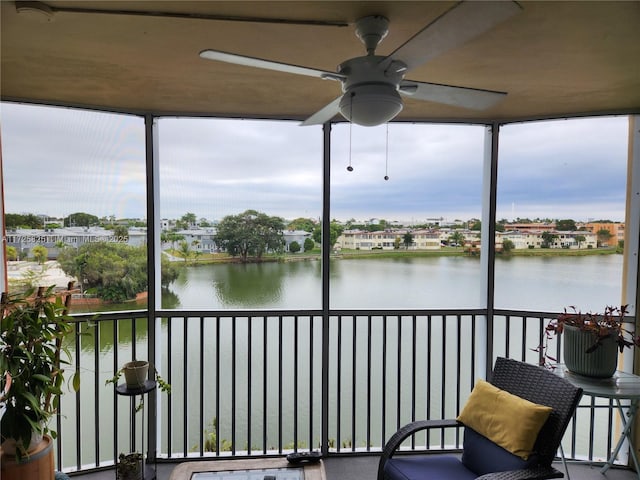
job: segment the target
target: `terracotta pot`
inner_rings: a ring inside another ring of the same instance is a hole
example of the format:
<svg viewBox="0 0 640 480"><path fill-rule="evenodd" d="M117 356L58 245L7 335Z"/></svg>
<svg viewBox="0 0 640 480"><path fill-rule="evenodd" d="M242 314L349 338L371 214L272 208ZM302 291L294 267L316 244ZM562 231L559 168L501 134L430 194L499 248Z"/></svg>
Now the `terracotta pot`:
<svg viewBox="0 0 640 480"><path fill-rule="evenodd" d="M1 478L4 480L54 480L54 459L53 442L50 436L45 435L37 446L32 450L28 450L28 457L24 458L18 463L14 456L3 453L0 461L1 467Z"/></svg>
<svg viewBox="0 0 640 480"><path fill-rule="evenodd" d="M563 330L564 342L563 350L564 356L564 363L568 370L576 374L596 378L609 378L614 374L617 368L618 356L618 345L613 337L605 339L600 346L590 353L586 353L586 350L594 344L595 338L591 332L583 331L576 327L569 325L565 325Z"/></svg>
<svg viewBox="0 0 640 480"><path fill-rule="evenodd" d="M149 363L146 361L133 361L124 364L123 369L126 384L128 388L138 388L142 387L147 379L148 375Z"/></svg>
<svg viewBox="0 0 640 480"><path fill-rule="evenodd" d="M3 453L14 457L17 449L16 442L14 438L7 438L1 445ZM43 435L32 430L31 439L27 451L28 452L34 451L40 444L43 440Z"/></svg>

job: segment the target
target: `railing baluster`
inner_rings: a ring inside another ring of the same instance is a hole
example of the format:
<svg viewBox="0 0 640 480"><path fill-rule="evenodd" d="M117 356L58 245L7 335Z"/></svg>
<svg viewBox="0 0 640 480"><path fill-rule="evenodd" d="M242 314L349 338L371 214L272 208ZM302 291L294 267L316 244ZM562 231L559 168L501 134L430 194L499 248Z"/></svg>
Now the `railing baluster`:
<svg viewBox="0 0 640 480"><path fill-rule="evenodd" d="M308 427L309 433L309 448L313 449L314 418L314 375L314 361L315 357L314 352L314 317L310 315L309 330L309 392L309 423ZM320 331L322 335L324 325L321 325ZM321 443L320 448L326 448ZM323 388L327 388L327 386L323 384ZM322 437L322 428L320 428L321 435ZM328 441L328 438L323 440ZM321 381L322 384L326 383Z"/></svg>
<svg viewBox="0 0 640 480"><path fill-rule="evenodd" d="M298 342L299 318L296 314L294 320L293 345L294 350L293 353L293 450L298 452L298 401L299 403L298 394L299 348Z"/></svg>
<svg viewBox="0 0 640 480"><path fill-rule="evenodd" d="M268 377L268 346L267 323L266 317L262 317L263 325L263 398L263 454L266 454L268 449L268 397L267 393Z"/></svg>
<svg viewBox="0 0 640 480"><path fill-rule="evenodd" d="M366 450L370 452L371 440L371 421L372 406L371 404L372 400L371 396L372 390L372 344L371 340L372 336L372 319L371 315L367 315L367 383L366 381L367 389L367 407L366 438Z"/></svg>
<svg viewBox="0 0 640 480"><path fill-rule="evenodd" d="M278 428L278 453L282 454L283 446L283 431L282 433L283 426L282 421L283 407L282 403L283 399L283 326L282 317L278 315L278 332L280 341L278 343L278 400L277 404L278 412L277 422Z"/></svg>
<svg viewBox="0 0 640 480"><path fill-rule="evenodd" d="M215 377L216 381L215 388L215 418L213 427L216 429L216 441L213 447L215 450L214 452L216 456L220 455L220 430L221 432L220 423L220 399L221 401L220 375L221 371L220 366L220 350L221 340L220 336L221 330L221 318L219 317L215 318L216 325L215 354L215 370L216 374Z"/></svg>
<svg viewBox="0 0 640 480"><path fill-rule="evenodd" d="M396 379L396 430L400 429L401 425L401 414L402 398L401 393L402 377L402 318L399 314L396 318L397 329L396 350L397 352Z"/></svg>
<svg viewBox="0 0 640 480"><path fill-rule="evenodd" d="M100 364L100 354L94 354L94 397L95 401L94 416L94 429L95 443L94 447L95 467L100 467L100 440L102 436L100 425L100 415L98 414L101 410L100 393L99 389L101 365ZM94 345L93 343L94 352L100 352L100 337L101 339L99 324L96 324L94 331ZM76 325L76 329L80 327L80 325Z"/></svg>
<svg viewBox="0 0 640 480"><path fill-rule="evenodd" d="M237 346L237 325L238 317L233 316L231 320L232 337L231 340L231 447L232 455L235 455L236 451L236 408L237 386L237 370L236 366Z"/></svg>
<svg viewBox="0 0 640 480"><path fill-rule="evenodd" d="M300 438L308 438L309 450L315 447L323 418L315 418L315 374L325 367L335 369L328 379L329 416L328 429L337 435L328 453L348 453L377 451L383 446L390 424L393 429L409 420L449 416L453 406L458 410L475 383L476 356L484 346L476 342L477 321L486 312L469 310L434 312L410 311L388 312L332 311L328 342L330 348L329 365L323 366L313 353L321 339L315 339L315 323L324 321L320 312L236 312L231 316L223 312L183 312L178 316L167 315L158 333L167 345L156 360L168 370L163 373L169 383L177 381L155 426L161 434L158 459L217 456L262 456L302 449ZM120 453L119 424L128 425L123 416L131 409L120 409L115 392L112 401L101 399L102 357L117 371L128 348L133 358L143 353L145 312L101 314L91 343L94 352L85 351L79 334L71 347L75 368L94 369L93 387L81 395L69 395L56 422L61 436L57 446L58 464L65 470L84 470L101 467ZM613 442L617 418L614 405L584 400L570 429L570 457L605 458ZM504 353L536 361L542 358L531 351L544 339L544 326L553 315L536 312L497 311L493 345L504 345ZM453 436L444 430L411 438L404 448L417 449L425 447L440 450L459 448L461 441L459 430ZM79 418L95 409L94 444L90 446ZM214 444L209 449L207 429L212 416L218 422ZM254 448L257 419L262 425L262 448ZM90 316L77 316L77 328L83 331ZM561 353L561 339L552 339L550 350ZM69 432L77 447L71 449L62 443ZM111 335L115 341L104 350L103 341ZM183 338L176 344L173 339L177 327ZM108 416L114 417L113 426L103 423ZM95 462L86 458L89 450L95 455ZM584 430L578 420L587 415ZM227 438L229 425L231 430L230 452ZM103 410L112 408L111 415L102 415ZM195 437L199 446L192 452ZM221 414L231 411L222 421ZM254 409L255 400L262 406ZM197 410L187 408L198 404Z"/></svg>
<svg viewBox="0 0 640 480"><path fill-rule="evenodd" d="M204 418L204 405L205 401L204 396L204 349L204 317L200 317L199 327L200 331L199 339L199 376L198 374L199 382L199 412L198 425L200 425L200 430L198 433L201 457L204 453L205 447L205 442L204 433L206 425Z"/></svg>
<svg viewBox="0 0 640 480"><path fill-rule="evenodd" d="M253 324L251 317L247 317L247 330L248 334L247 339L247 420L246 424L247 432L247 450L249 456L252 452L252 397L252 354L253 348L252 344L253 340L252 336Z"/></svg>
<svg viewBox="0 0 640 480"><path fill-rule="evenodd" d="M442 318L442 351L440 361L441 369L440 376L442 384L445 385L447 357L447 331L446 314ZM447 403L446 396L446 389L441 387L440 406L440 418L447 418L445 407ZM440 436L440 446L442 447L445 443L445 432L442 428Z"/></svg>
<svg viewBox="0 0 640 480"><path fill-rule="evenodd" d="M336 377L337 379L336 394L336 444L335 448L340 452L341 446L342 402L342 346L342 316L339 316L337 320L337 356Z"/></svg>
<svg viewBox="0 0 640 480"><path fill-rule="evenodd" d="M382 362L382 377L381 381L382 387L382 432L382 444L386 443L387 440L386 435L386 425L387 417L386 413L387 409L386 395L387 375L386 376L387 368L387 317L383 315L382 320L382 356L381 354ZM336 367L340 370L340 364Z"/></svg>
<svg viewBox="0 0 640 480"><path fill-rule="evenodd" d="M462 342L461 344L462 336L462 329L461 316L456 314L456 327L457 331L456 338L456 346L457 354L456 369L457 377L458 379L462 378L461 374L462 364ZM461 383L459 380L456 384L456 397L455 401L456 407L456 414L461 411ZM456 428L455 433L455 443L456 447L460 445L460 430Z"/></svg>
<svg viewBox="0 0 640 480"><path fill-rule="evenodd" d="M188 393L188 381L189 377L188 372L189 365L188 346L188 329L189 317L185 316L183 320L183 364L182 379L184 391L182 392L183 396L183 416L182 420L183 430L183 451L185 456L188 451L188 438L189 434L188 421L188 410L187 405L190 405Z"/></svg>
<svg viewBox="0 0 640 480"><path fill-rule="evenodd" d="M432 419L431 412L432 371L433 334L432 336L432 315L427 315L427 340L428 344L427 349L427 370L426 374L427 378L427 385L425 393L426 399L426 412L425 419ZM426 434L426 447L430 449L430 437L428 431Z"/></svg>
<svg viewBox="0 0 640 480"><path fill-rule="evenodd" d="M113 388L113 409L114 431L113 454L113 460L115 464L118 457L119 434L118 423L118 403L115 388ZM113 371L114 373L119 369L118 350L119 321L113 319L113 336L114 340L113 357ZM76 419L78 422L80 419Z"/></svg>
<svg viewBox="0 0 640 480"><path fill-rule="evenodd" d="M167 414L165 419L167 426L167 454L169 458L172 457L173 451L173 445L172 441L173 435L173 415L171 414L173 405L172 400L172 395L168 395L167 402ZM167 334L165 343L167 346L167 370L166 375L167 381L170 385L173 379L172 372L173 363L172 362L173 355L172 348L172 327L173 323L167 318Z"/></svg>
<svg viewBox="0 0 640 480"><path fill-rule="evenodd" d="M351 451L355 451L356 437L356 429L357 421L356 423L357 399L357 317L355 315L353 318L351 331L352 333L352 347L351 364L352 368L351 409L351 437L350 441L351 445Z"/></svg>

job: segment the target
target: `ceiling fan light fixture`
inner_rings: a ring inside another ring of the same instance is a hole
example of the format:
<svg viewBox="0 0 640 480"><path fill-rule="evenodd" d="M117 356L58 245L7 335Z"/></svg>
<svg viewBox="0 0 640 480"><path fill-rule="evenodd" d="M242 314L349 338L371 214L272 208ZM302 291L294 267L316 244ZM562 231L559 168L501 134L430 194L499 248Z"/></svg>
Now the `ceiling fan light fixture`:
<svg viewBox="0 0 640 480"><path fill-rule="evenodd" d="M341 100L339 107L341 115L353 123L363 126L375 126L383 124L393 119L399 114L403 107L403 102L394 85L386 84L369 84L365 85L354 86L346 91Z"/></svg>

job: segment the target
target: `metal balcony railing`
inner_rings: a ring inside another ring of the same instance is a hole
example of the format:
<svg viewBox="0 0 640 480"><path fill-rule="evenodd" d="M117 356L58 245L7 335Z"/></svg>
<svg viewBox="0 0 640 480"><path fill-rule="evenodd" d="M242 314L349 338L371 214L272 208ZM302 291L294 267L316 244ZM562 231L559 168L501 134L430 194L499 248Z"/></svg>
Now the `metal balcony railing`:
<svg viewBox="0 0 640 480"><path fill-rule="evenodd" d="M325 321L321 311L164 312L149 325L146 312L104 313L99 317L77 316L77 335L69 343L72 367L81 369L81 391L62 394L57 426L57 466L64 471L79 471L112 466L119 453L142 449L143 425L146 450L160 461L179 461L187 458L279 455L291 451L325 448L330 455L380 451L386 440L402 425L414 419L455 417L477 381L496 356L507 356L536 364L540 358L534 349L542 340L544 326L552 314L510 311L496 312L491 326L483 310L439 311L331 311ZM564 450L568 458L605 460L617 435L613 403L584 398L565 439ZM116 395L114 386L105 383L123 363L134 358L147 359L172 386L171 395L155 391L145 396L145 411L132 414L128 398ZM406 442L406 449L455 450L461 448L461 433L454 429L417 436ZM560 345L555 340L550 347L559 353ZM132 443L130 432L133 425L136 433Z"/></svg>

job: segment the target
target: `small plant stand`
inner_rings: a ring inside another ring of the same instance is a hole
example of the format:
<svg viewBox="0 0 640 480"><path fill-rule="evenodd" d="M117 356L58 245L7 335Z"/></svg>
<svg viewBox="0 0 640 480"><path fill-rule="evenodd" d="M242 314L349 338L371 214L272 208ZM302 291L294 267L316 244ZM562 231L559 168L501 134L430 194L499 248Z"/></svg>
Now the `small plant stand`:
<svg viewBox="0 0 640 480"><path fill-rule="evenodd" d="M116 394L130 397L131 412L130 439L130 447L131 451L135 451L136 441L136 424L135 420L136 410L136 403L135 399L138 395L142 396L156 389L157 383L152 380L145 380L143 385L132 389L125 384L116 385ZM144 451L145 445L145 428L144 405L143 403L141 436L142 442L142 480L153 480L157 477L155 469L147 465L146 459ZM117 468L116 470L116 478L117 476Z"/></svg>

